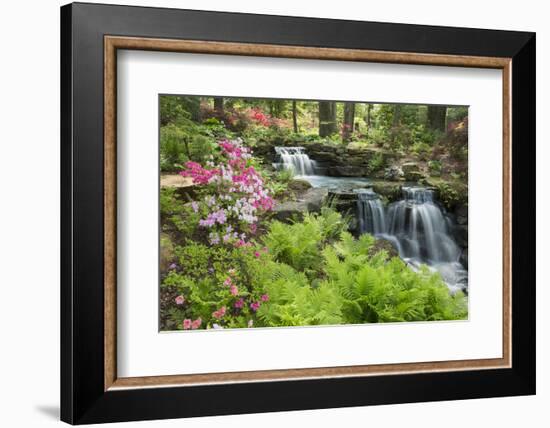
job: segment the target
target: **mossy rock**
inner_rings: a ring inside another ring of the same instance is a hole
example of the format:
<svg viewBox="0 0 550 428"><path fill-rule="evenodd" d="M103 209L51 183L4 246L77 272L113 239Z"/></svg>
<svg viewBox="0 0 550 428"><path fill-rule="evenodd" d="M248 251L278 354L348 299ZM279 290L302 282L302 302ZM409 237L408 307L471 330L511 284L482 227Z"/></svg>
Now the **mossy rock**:
<svg viewBox="0 0 550 428"><path fill-rule="evenodd" d="M402 193L402 187L401 183L388 181L377 181L372 183L373 191L382 196L390 202L396 201L401 197Z"/></svg>
<svg viewBox="0 0 550 428"><path fill-rule="evenodd" d="M467 206L468 202L468 185L462 181L456 180L446 180L434 177L431 177L421 180L422 184L432 187L436 190L437 199L444 205L447 210L452 211L461 206Z"/></svg>
<svg viewBox="0 0 550 428"><path fill-rule="evenodd" d="M419 182L426 177L420 172L418 171L410 171L406 173L405 172L404 177L406 181Z"/></svg>
<svg viewBox="0 0 550 428"><path fill-rule="evenodd" d="M390 241L380 238L379 237L369 249L367 254L372 257L381 251L386 251L389 258L398 257L399 255L397 251Z"/></svg>
<svg viewBox="0 0 550 428"><path fill-rule="evenodd" d="M300 194L308 190L313 187L312 186L307 180L299 179L292 179L288 184L288 190L292 191L296 193Z"/></svg>

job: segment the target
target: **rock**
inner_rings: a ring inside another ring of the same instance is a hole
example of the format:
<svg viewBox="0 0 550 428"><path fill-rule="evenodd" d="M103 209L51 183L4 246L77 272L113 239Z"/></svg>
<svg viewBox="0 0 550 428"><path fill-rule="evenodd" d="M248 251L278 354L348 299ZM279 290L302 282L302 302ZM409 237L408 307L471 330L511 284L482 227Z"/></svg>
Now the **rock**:
<svg viewBox="0 0 550 428"><path fill-rule="evenodd" d="M425 177L421 172L411 171L413 172L405 173L404 177L406 181L411 181L418 182L424 179Z"/></svg>
<svg viewBox="0 0 550 428"><path fill-rule="evenodd" d="M339 156L334 152L323 151L319 152L311 152L310 157L316 161L327 162L331 162L335 163L339 162Z"/></svg>
<svg viewBox="0 0 550 428"><path fill-rule="evenodd" d="M383 250L387 252L389 258L398 257L399 255L397 251L390 241L386 240L382 238L377 238L375 242L372 246L368 251L368 255L371 257Z"/></svg>
<svg viewBox="0 0 550 428"><path fill-rule="evenodd" d="M404 174L407 174L411 172L419 172L420 170L418 164L414 162L407 162L409 163L404 163L401 167L402 170Z"/></svg>
<svg viewBox="0 0 550 428"><path fill-rule="evenodd" d="M364 168L356 166L334 166L328 168L328 174L332 176L351 177L359 177L364 176L368 171Z"/></svg>
<svg viewBox="0 0 550 428"><path fill-rule="evenodd" d="M460 205L455 208L455 212L456 222L460 225L464 225L468 224L468 207L465 205Z"/></svg>
<svg viewBox="0 0 550 428"><path fill-rule="evenodd" d="M320 212L321 208L326 200L328 192L326 188L312 188L303 194L301 198L295 201L284 202L276 205L274 209L275 218L281 221L287 221L295 217L299 219L307 212Z"/></svg>
<svg viewBox="0 0 550 428"><path fill-rule="evenodd" d="M388 201L392 202L400 198L402 194L402 188L401 184L397 182L385 181L378 181L372 183L372 187L373 191L382 196L385 197Z"/></svg>
<svg viewBox="0 0 550 428"><path fill-rule="evenodd" d="M468 248L466 248L462 251L459 262L463 265L467 270L468 268Z"/></svg>
<svg viewBox="0 0 550 428"><path fill-rule="evenodd" d="M294 192L299 194L303 193L312 188L312 186L307 180L299 179L292 179L288 184L288 190L290 190Z"/></svg>
<svg viewBox="0 0 550 428"><path fill-rule="evenodd" d="M393 181L397 181L401 180L404 176L403 170L398 166L390 166L384 170L384 178L387 180Z"/></svg>
<svg viewBox="0 0 550 428"><path fill-rule="evenodd" d="M405 180L410 181L415 181L417 182L425 178L425 176L421 171L418 164L414 162L407 162L409 163L405 163L401 166L402 172L403 170Z"/></svg>
<svg viewBox="0 0 550 428"><path fill-rule="evenodd" d="M177 197L184 200L188 200L194 198L198 189L197 185L193 183L192 178L188 177L184 177L178 174L162 174L160 178L160 188L175 188L175 192Z"/></svg>
<svg viewBox="0 0 550 428"><path fill-rule="evenodd" d="M336 189L328 191L328 195L329 201L334 200L332 199L343 200L350 200L357 201L358 197L357 193L353 191L353 189Z"/></svg>
<svg viewBox="0 0 550 428"><path fill-rule="evenodd" d="M466 225L456 225L453 229L453 236L456 242L459 246L459 247L466 248L468 247L468 226Z"/></svg>

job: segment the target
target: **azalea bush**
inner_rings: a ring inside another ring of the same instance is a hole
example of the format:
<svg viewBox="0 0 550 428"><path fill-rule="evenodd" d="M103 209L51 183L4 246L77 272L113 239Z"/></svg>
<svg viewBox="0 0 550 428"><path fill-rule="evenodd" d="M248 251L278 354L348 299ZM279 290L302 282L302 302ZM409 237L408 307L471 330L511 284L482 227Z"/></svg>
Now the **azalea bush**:
<svg viewBox="0 0 550 428"><path fill-rule="evenodd" d="M164 279L163 286L172 290L169 314L172 326L178 329L255 327L256 314L259 308L269 300L269 295L255 285L250 272L259 270L262 254L265 250L255 248L251 245L240 247L225 245L213 246L192 241L188 241L187 245L177 246L175 250L176 260L169 268L169 272Z"/></svg>
<svg viewBox="0 0 550 428"><path fill-rule="evenodd" d="M179 203L173 192L161 194L161 214L170 221L171 225L185 245L176 245L174 249L174 261L163 281L164 286L179 291L171 307L171 317L181 329L248 326L252 321L251 317L269 296L255 293L245 266L255 262L265 250L255 243L260 218L272 209L274 203L269 191L264 185L263 177L256 167L249 148L245 147L240 140L223 140L218 142L217 150L204 165L189 161L180 175L190 177L197 188L193 199L187 203Z"/></svg>
<svg viewBox="0 0 550 428"><path fill-rule="evenodd" d="M195 162L186 162L186 169L179 173L185 177L192 177L193 183L200 186L199 195L203 197L191 202L191 208L198 217L198 230L207 234L208 242L212 245L225 244L238 246L246 246L249 238L256 234L258 226L259 215L272 209L274 202L264 185L263 178L254 166L250 150L242 145L240 140L223 140L218 143L221 150L220 155L221 160L215 164L213 156L204 166Z"/></svg>

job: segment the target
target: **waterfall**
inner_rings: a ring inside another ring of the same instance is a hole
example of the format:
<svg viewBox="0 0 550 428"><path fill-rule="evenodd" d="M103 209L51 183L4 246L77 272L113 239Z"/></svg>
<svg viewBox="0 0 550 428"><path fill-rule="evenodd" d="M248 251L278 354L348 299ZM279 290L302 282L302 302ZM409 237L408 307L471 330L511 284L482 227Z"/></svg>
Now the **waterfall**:
<svg viewBox="0 0 550 428"><path fill-rule="evenodd" d="M291 169L297 175L315 175L315 161L311 160L305 152L303 147L275 147L276 153L280 161L277 166L287 169Z"/></svg>
<svg viewBox="0 0 550 428"><path fill-rule="evenodd" d="M467 271L459 262L461 250L451 236L449 225L450 221L445 215L443 210L434 200L433 191L422 187L404 187L402 199L389 205L385 211L379 196L370 189L355 190L358 194L357 213L360 233L372 233L375 237L389 240L401 256L413 269L418 269L421 264L425 264L433 270L439 271L444 280L452 291L467 288Z"/></svg>
<svg viewBox="0 0 550 428"><path fill-rule="evenodd" d="M404 199L394 203L388 207L388 226L387 233L397 238L400 242L402 249L402 257L439 262L451 262L458 261L460 254L460 250L451 237L448 228L447 221L440 207L433 202L433 191L418 187L404 187L403 192Z"/></svg>
<svg viewBox="0 0 550 428"><path fill-rule="evenodd" d="M359 189L355 191L358 195L358 220L360 233L369 233L375 235L385 233L386 227L384 208L379 196L369 188L370 189Z"/></svg>

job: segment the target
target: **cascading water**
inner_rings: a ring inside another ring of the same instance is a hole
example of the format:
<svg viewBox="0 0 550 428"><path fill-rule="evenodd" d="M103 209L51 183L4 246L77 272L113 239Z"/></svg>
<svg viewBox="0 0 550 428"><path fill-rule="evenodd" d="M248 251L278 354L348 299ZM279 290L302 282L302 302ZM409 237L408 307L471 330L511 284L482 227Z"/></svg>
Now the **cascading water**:
<svg viewBox="0 0 550 428"><path fill-rule="evenodd" d="M311 160L305 152L303 147L275 147L276 153L280 161L278 166L281 166L286 169L292 169L296 175L304 175L306 176L315 174L315 161Z"/></svg>
<svg viewBox="0 0 550 428"><path fill-rule="evenodd" d="M449 220L444 214L443 210L434 202L433 191L420 187L403 187L403 200L391 203L385 211L379 196L370 189L357 190L358 196L357 204L359 228L361 233L370 233L379 238L385 239L391 242L397 250L401 258L405 260L413 269L418 269L421 264L426 264L433 270L439 271L444 280L452 291L467 289L467 272L459 261L461 250L450 235L449 226Z"/></svg>
<svg viewBox="0 0 550 428"><path fill-rule="evenodd" d="M358 220L360 233L368 233L376 235L386 232L386 224L384 207L378 195L370 189L360 189L355 191L358 193Z"/></svg>

